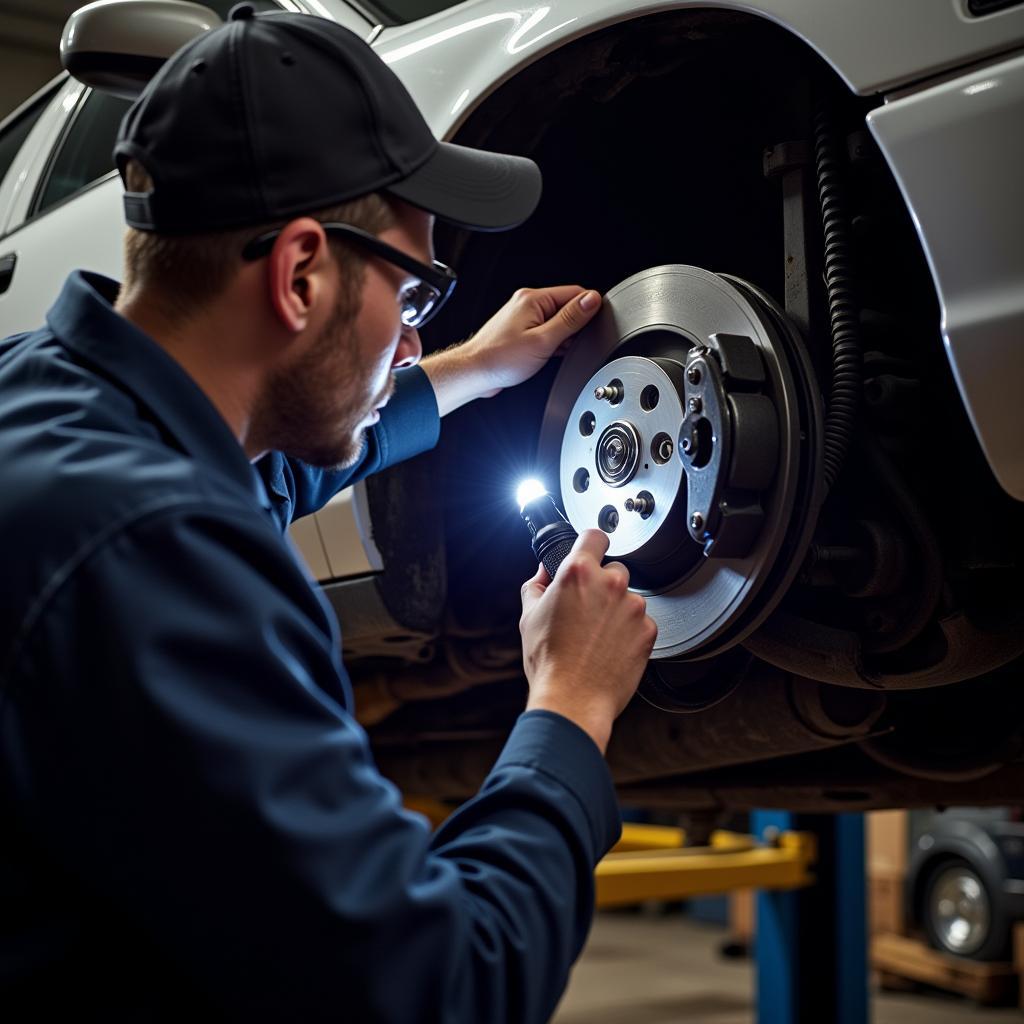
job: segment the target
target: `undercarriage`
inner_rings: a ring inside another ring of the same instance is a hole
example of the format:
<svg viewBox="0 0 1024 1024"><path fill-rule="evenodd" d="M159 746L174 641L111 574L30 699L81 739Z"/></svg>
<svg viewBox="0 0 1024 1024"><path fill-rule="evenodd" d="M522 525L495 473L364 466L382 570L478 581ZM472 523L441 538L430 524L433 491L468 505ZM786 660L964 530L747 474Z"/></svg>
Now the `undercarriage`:
<svg viewBox="0 0 1024 1024"><path fill-rule="evenodd" d="M513 496L522 476L540 475L576 529L602 528L659 626L658 644L637 696L617 725L607 757L624 800L696 813L769 805L821 811L942 803L1014 803L1024 790L1019 670L1024 652L1024 599L1021 595L1024 510L998 487L977 444L944 355L935 291L906 206L863 121L876 101L855 98L814 53L779 28L742 14L679 11L607 29L542 59L513 79L470 115L454 141L533 157L545 172L545 197L531 222L506 236L474 236L438 227L437 252L460 269L460 295L424 340L428 350L467 335L520 286L575 282L605 292L605 307L563 360L526 385L453 414L437 451L367 483L374 535L388 568L380 577L326 588L342 619L360 716L369 729L381 769L408 792L458 799L476 792L525 698L518 639L519 584L536 569Z"/></svg>

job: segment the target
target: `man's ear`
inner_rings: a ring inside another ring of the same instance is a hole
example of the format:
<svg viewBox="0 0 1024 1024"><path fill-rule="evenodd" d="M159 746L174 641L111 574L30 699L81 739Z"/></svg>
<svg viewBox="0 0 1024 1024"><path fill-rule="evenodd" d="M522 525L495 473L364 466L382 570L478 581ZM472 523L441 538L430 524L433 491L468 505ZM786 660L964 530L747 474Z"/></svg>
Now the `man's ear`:
<svg viewBox="0 0 1024 1024"><path fill-rule="evenodd" d="M303 217L289 222L281 231L267 259L267 271L271 302L277 316L284 327L295 334L303 331L308 325L311 312L326 288L333 267L326 235L321 224L313 218Z"/></svg>

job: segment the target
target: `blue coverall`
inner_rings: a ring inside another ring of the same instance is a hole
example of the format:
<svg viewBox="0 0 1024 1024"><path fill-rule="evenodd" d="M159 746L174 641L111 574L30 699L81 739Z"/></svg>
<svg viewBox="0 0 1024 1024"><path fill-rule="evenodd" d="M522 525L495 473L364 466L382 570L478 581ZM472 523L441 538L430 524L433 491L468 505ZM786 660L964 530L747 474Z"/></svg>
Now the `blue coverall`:
<svg viewBox="0 0 1024 1024"><path fill-rule="evenodd" d="M621 825L609 773L596 744L569 720L549 712L523 713L481 791L435 834L376 770L363 729L355 722L336 619L283 536L292 518L314 512L346 484L435 445L440 425L431 384L419 368L399 372L397 390L354 469L328 473L274 453L251 465L225 422L184 370L150 338L113 311L117 283L78 271L70 276L43 329L0 343L0 534L3 582L0 627L0 1014L6 1022L44 1018L57 1007L103 1021L240 1019L305 1021L464 1022L544 1021L553 1011L592 919L594 865L617 839Z"/></svg>

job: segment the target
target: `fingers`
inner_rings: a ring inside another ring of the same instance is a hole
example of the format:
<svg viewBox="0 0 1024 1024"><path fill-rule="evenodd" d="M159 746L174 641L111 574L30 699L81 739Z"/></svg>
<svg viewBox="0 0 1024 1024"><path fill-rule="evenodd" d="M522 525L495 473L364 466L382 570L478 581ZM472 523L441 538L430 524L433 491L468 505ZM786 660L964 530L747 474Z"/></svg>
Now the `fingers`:
<svg viewBox="0 0 1024 1024"><path fill-rule="evenodd" d="M623 563L617 561L610 562L603 566L603 572L611 574L619 578L621 587L624 591L628 587L629 579L629 570Z"/></svg>
<svg viewBox="0 0 1024 1024"><path fill-rule="evenodd" d="M535 575L523 584L521 590L521 596L524 616L525 616L544 593L551 581L550 577L544 565L540 564Z"/></svg>
<svg viewBox="0 0 1024 1024"><path fill-rule="evenodd" d="M561 304L557 312L543 324L541 329L544 333L549 344L556 347L561 346L590 322L601 306L601 296L597 291L587 290L574 296Z"/></svg>
<svg viewBox="0 0 1024 1024"><path fill-rule="evenodd" d="M598 529L588 529L581 532L573 546L573 552L585 552L593 557L600 563L608 548L610 541L608 535Z"/></svg>

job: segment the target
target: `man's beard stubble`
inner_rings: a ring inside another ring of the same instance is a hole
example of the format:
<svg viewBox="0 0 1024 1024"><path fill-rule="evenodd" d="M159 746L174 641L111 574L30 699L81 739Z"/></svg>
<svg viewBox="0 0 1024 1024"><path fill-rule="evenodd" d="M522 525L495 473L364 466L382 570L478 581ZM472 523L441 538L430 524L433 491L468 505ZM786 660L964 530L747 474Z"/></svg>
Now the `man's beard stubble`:
<svg viewBox="0 0 1024 1024"><path fill-rule="evenodd" d="M372 373L360 363L354 335L354 325L358 309L351 295L341 294L326 327L306 352L290 365L276 372L268 381L253 416L253 433L266 440L264 446L300 459L313 466L328 469L340 469L352 466L360 459L365 442L365 431L358 427L373 408L393 390L393 376L389 381L387 393L371 400L367 393Z"/></svg>

